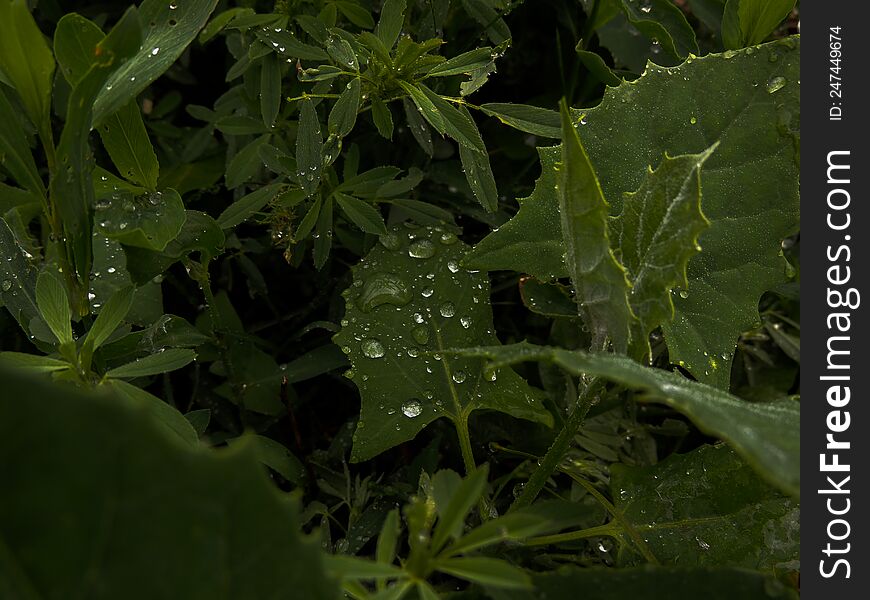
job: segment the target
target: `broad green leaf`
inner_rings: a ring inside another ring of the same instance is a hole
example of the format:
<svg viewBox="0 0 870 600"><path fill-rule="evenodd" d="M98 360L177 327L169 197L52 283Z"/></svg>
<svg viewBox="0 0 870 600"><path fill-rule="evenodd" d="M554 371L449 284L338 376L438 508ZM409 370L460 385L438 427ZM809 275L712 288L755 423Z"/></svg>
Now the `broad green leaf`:
<svg viewBox="0 0 870 600"><path fill-rule="evenodd" d="M460 144L459 148L461 163L467 180L474 195L487 212L495 212L498 207L498 193L494 177L491 168L488 154L474 151Z"/></svg>
<svg viewBox="0 0 870 600"><path fill-rule="evenodd" d="M45 373L65 370L70 369L72 365L66 361L44 356L19 352L5 351L0 353L0 365L9 369L13 368L22 371L27 371L35 373Z"/></svg>
<svg viewBox="0 0 870 600"><path fill-rule="evenodd" d="M36 165L29 147L29 143L16 111L6 96L7 92L0 85L0 163L12 176L19 185L32 192L41 198L45 198L45 187L37 169Z"/></svg>
<svg viewBox="0 0 870 600"><path fill-rule="evenodd" d="M462 356L489 358L495 368L530 360L552 362L572 374L598 376L643 392L636 400L662 402L688 417L700 430L727 442L769 482L796 498L800 492L800 403L790 399L767 402L750 402L739 399L722 390L687 379L675 373L643 366L626 357L607 354L592 354L520 343L489 348L471 348L450 350Z"/></svg>
<svg viewBox="0 0 870 600"><path fill-rule="evenodd" d="M63 198L55 203L65 232L67 250L74 270L80 282L86 282L91 266L92 221L91 216L94 194L92 179L93 161L89 143L94 102L110 76L126 59L134 54L139 47L140 31L139 18L135 8L127 10L115 26L96 47L95 52L100 57L80 78L70 94L66 121L57 148L58 167L50 182L50 193L53 198Z"/></svg>
<svg viewBox="0 0 870 600"><path fill-rule="evenodd" d="M339 192L335 192L334 196L340 208L348 218L351 221L364 232L379 235L387 235L387 230L380 212L370 204L357 198Z"/></svg>
<svg viewBox="0 0 870 600"><path fill-rule="evenodd" d="M755 48L692 59L673 69L652 68L637 81L607 90L600 106L581 111L583 141L615 215L621 213L621 194L639 189L649 165L659 163L664 152L673 155L701 153L716 141L721 143L702 171L703 210L711 225L700 237L701 253L688 263L688 293L674 297L675 319L665 329L671 360L684 366L697 378L722 388L728 386L732 356L738 336L758 322L757 303L762 294L785 280L785 264L781 256L781 241L798 228L799 132L799 39L789 38ZM482 241L465 261L472 268L507 269L528 273L544 280L566 274L557 227L559 216L552 169L558 149L540 149L543 172L531 197L520 202L520 211L512 220Z"/></svg>
<svg viewBox="0 0 870 600"><path fill-rule="evenodd" d="M499 44L511 38L511 33L506 23L496 11L493 7L494 3L490 0L462 0L462 4L465 11L481 25L486 28L486 33L492 43Z"/></svg>
<svg viewBox="0 0 870 600"><path fill-rule="evenodd" d="M345 89L337 100L329 114L328 123L329 132L334 133L341 137L347 136L352 130L356 122L360 104L360 93L361 85L359 77L353 77L346 85Z"/></svg>
<svg viewBox="0 0 870 600"><path fill-rule="evenodd" d="M263 123L271 128L280 110L282 90L280 63L278 57L274 54L270 53L261 59L260 96L260 104Z"/></svg>
<svg viewBox="0 0 870 600"><path fill-rule="evenodd" d="M98 349L122 322L127 315L132 305L135 288L131 287L125 287L114 293L106 302L85 337L84 344L92 351Z"/></svg>
<svg viewBox="0 0 870 600"><path fill-rule="evenodd" d="M109 116L133 99L172 65L205 24L219 0L189 0L174 2L162 0L144 0L138 9L145 36L138 51L119 67L111 76L93 104L93 124L100 125Z"/></svg>
<svg viewBox="0 0 870 600"><path fill-rule="evenodd" d="M577 317L577 307L569 287L558 283L545 283L531 277L522 277L519 287L522 300L525 306L533 312L552 317L559 317L572 318Z"/></svg>
<svg viewBox="0 0 870 600"><path fill-rule="evenodd" d="M620 0L620 6L627 19L636 29L652 40L654 44L659 44L669 53L678 58L684 58L691 54L697 54L699 50L694 32L682 11L669 0Z"/></svg>
<svg viewBox="0 0 870 600"><path fill-rule="evenodd" d="M481 105L481 110L486 114L497 118L503 123L518 130L548 138L561 139L561 125L560 118L557 112L533 106L517 104L499 103L489 103Z"/></svg>
<svg viewBox="0 0 870 600"><path fill-rule="evenodd" d="M798 596L796 592L787 588L772 576L733 567L708 568L656 567L648 565L643 567L619 569L599 567L593 568L568 567L563 569L533 575L534 591L517 592L488 588L489 595L495 600L575 600L578 590L583 590L583 600L626 600L640 598L647 600L667 600L697 598L708 600L732 600L736 598L743 600L797 600Z"/></svg>
<svg viewBox="0 0 870 600"><path fill-rule="evenodd" d="M0 495L0 530L6 558L0 565L0 587L9 590L9 597L25 597L36 588L42 598L96 597L111 598L155 598L173 596L197 600L218 597L261 597L338 598L338 587L325 576L318 543L301 535L297 500L277 491L260 467L253 448L247 442L222 451L186 447L168 436L148 409L99 394L84 394L68 386L51 385L3 370L4 393L0 395L0 473L5 484L16 493ZM81 576L95 567L100 576L96 579Z"/></svg>
<svg viewBox="0 0 870 600"><path fill-rule="evenodd" d="M297 37L286 30L276 27L264 27L256 29L255 33L258 39L265 43L268 47L278 51L283 58L293 58L306 60L323 61L328 60L328 55L323 49L301 42Z"/></svg>
<svg viewBox="0 0 870 600"><path fill-rule="evenodd" d="M64 285L54 273L46 270L39 274L36 285L36 300L41 316L61 344L73 341L71 322L72 315Z"/></svg>
<svg viewBox="0 0 870 600"><path fill-rule="evenodd" d="M37 269L28 258L33 258L19 244L5 219L0 218L0 254L3 258L0 262L0 296L4 305L26 333L31 334L31 322L35 319L40 319L40 314L36 297Z"/></svg>
<svg viewBox="0 0 870 600"><path fill-rule="evenodd" d="M541 404L540 396L509 368L485 374L480 359L456 359L444 349L496 342L489 302L489 280L484 274L468 272L458 265L468 248L452 232L438 228L407 229L394 227L354 269L354 284L345 293L346 302L345 324L333 339L351 359L351 374L362 395L361 415L354 437L352 460L363 461L412 438L431 422L443 416L457 423L465 420L471 411L481 409L495 410L551 425L551 417Z"/></svg>
<svg viewBox="0 0 870 600"><path fill-rule="evenodd" d="M632 287L629 300L633 311L639 322L632 334L632 344L637 350L637 359L650 355L649 334L657 327L672 320L674 311L671 291L675 288L687 289L686 265L691 257L699 252L698 237L709 225L701 210L701 167L715 149L715 145L703 153L670 158L666 155L655 171L649 171L637 192L626 194L623 200L623 211L618 220L611 223L623 264L628 272Z"/></svg>
<svg viewBox="0 0 870 600"><path fill-rule="evenodd" d="M93 238L93 268L89 278L88 297L91 313L99 313L113 295L125 288L132 286L133 281L127 267L127 262L124 247L117 241L96 233ZM140 286L134 291L132 304L125 321L141 325L150 325L163 315L162 298L160 284L148 279L140 282Z"/></svg>
<svg viewBox="0 0 870 600"><path fill-rule="evenodd" d="M354 0L337 0L335 4L339 11L351 22L358 27L367 29L371 29L375 27L375 23L369 11L362 7Z"/></svg>
<svg viewBox="0 0 870 600"><path fill-rule="evenodd" d="M193 350L173 348L149 355L130 363L106 371L106 377L114 379L120 379L141 377L169 372L184 367L195 359L196 354Z"/></svg>
<svg viewBox="0 0 870 600"><path fill-rule="evenodd" d="M528 589L532 588L531 578L526 572L504 560L484 557L460 557L439 560L436 564L436 569L440 571L477 584L498 588L519 589Z"/></svg>
<svg viewBox="0 0 870 600"><path fill-rule="evenodd" d="M725 4L724 13L722 19L722 37L725 47L729 49L738 49L759 44L790 14L795 5L795 0L728 0Z"/></svg>
<svg viewBox="0 0 870 600"><path fill-rule="evenodd" d="M374 97L371 102L371 111L373 120L376 127L381 136L388 140L392 139L394 126L392 114L389 108L384 102Z"/></svg>
<svg viewBox="0 0 870 600"><path fill-rule="evenodd" d="M163 428L165 432L192 447L198 443L198 436L189 421L177 410L159 398L134 385L119 379L108 379L105 384L115 392L118 396L127 400L135 406L144 408L152 417Z"/></svg>
<svg viewBox="0 0 870 600"><path fill-rule="evenodd" d="M428 76L443 77L469 73L491 62L492 60L492 47L481 47L464 53L454 57L436 66L428 72Z"/></svg>
<svg viewBox="0 0 870 600"><path fill-rule="evenodd" d="M593 347L600 348L608 338L617 352L624 353L628 346L631 330L636 320L627 299L631 289L626 272L611 250L608 229L608 206L601 189L597 176L569 115L567 103L562 101L562 148L561 161L557 174L556 195L559 201L562 236L566 251L565 257L580 314L593 337Z"/></svg>
<svg viewBox="0 0 870 600"><path fill-rule="evenodd" d="M312 99L307 98L301 101L301 105L296 145L297 178L308 197L312 196L319 187L322 174L322 160L321 153L323 142L318 118Z"/></svg>
<svg viewBox="0 0 870 600"><path fill-rule="evenodd" d="M218 225L224 229L229 229L245 221L254 215L278 196L284 186L279 183L273 183L262 187L244 196L232 204L220 214L217 220Z"/></svg>
<svg viewBox="0 0 870 600"><path fill-rule="evenodd" d="M0 71L18 93L28 117L35 126L43 139L48 139L51 133L50 127L52 82L55 65L54 58L44 36L37 26L31 14L26 0L0 0Z"/></svg>
<svg viewBox="0 0 870 600"><path fill-rule="evenodd" d="M479 501L486 488L488 472L488 467L485 465L463 479L453 490L445 506L438 504L439 518L432 537L431 546L433 552L438 553L450 539L455 539L461 536L464 528L465 520L469 513ZM432 480L433 488L437 499L438 472Z"/></svg>
<svg viewBox="0 0 870 600"><path fill-rule="evenodd" d="M144 124L138 104L133 100L104 119L98 129L104 145L119 173L130 181L151 191L156 191L159 172L158 161Z"/></svg>
<svg viewBox="0 0 870 600"><path fill-rule="evenodd" d="M406 0L384 0L379 20L375 30L375 34L385 48L389 50L394 46L404 24L406 4Z"/></svg>
<svg viewBox="0 0 870 600"><path fill-rule="evenodd" d="M475 124L467 115L461 112L449 102L422 84L413 85L399 80L399 84L411 98L424 118L442 135L448 135L462 145L479 152L486 153L486 149Z"/></svg>
<svg viewBox="0 0 870 600"><path fill-rule="evenodd" d="M608 86L615 87L621 84L622 80L606 63L600 54L582 49L582 41L577 46L576 52L579 59L590 73L595 76L603 83Z"/></svg>
<svg viewBox="0 0 870 600"><path fill-rule="evenodd" d="M349 42L339 35L331 34L326 40L326 49L331 58L342 66L353 71L359 71L359 64L355 53Z"/></svg>
<svg viewBox="0 0 870 600"><path fill-rule="evenodd" d="M783 570L782 563L800 560L799 505L769 487L726 445L701 447L683 455L673 455L661 463L649 467L613 465L610 483L614 505L643 537L658 560L665 564L684 566L737 566L760 571L774 572ZM619 560L623 565L641 561L626 544L619 551Z"/></svg>
<svg viewBox="0 0 870 600"><path fill-rule="evenodd" d="M127 245L160 251L164 250L169 242L178 236L184 224L186 217L183 203L179 194L174 189L166 189L138 196L120 191L106 199L102 199L96 204L94 217L97 231L111 239L115 239Z"/></svg>

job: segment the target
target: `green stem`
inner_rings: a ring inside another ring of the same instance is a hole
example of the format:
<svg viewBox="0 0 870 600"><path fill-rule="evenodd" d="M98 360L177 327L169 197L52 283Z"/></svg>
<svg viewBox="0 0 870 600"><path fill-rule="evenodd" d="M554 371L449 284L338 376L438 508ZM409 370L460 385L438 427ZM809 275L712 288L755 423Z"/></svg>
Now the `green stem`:
<svg viewBox="0 0 870 600"><path fill-rule="evenodd" d="M606 524L576 531L559 534L531 538L524 541L524 545L533 546L537 546L555 544L589 538L602 536L617 537L621 532L619 528L614 526L613 521Z"/></svg>
<svg viewBox="0 0 870 600"><path fill-rule="evenodd" d="M461 413L458 419L454 420L455 425L460 444L460 448L467 476L475 471L476 466L471 445L470 436L468 427L467 416Z"/></svg>
<svg viewBox="0 0 870 600"><path fill-rule="evenodd" d="M583 422L589 409L595 401L595 395L599 389L599 381L593 378L579 394L577 404L565 423L562 429L532 475L523 487L522 492L510 507L510 511L529 506L536 499L549 478L557 469L570 444Z"/></svg>

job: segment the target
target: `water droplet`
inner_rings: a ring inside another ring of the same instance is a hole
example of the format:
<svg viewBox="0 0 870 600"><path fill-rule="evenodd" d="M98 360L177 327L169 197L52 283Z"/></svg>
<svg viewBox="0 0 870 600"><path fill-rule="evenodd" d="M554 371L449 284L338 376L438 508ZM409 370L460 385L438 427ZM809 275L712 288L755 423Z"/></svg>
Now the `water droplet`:
<svg viewBox="0 0 870 600"><path fill-rule="evenodd" d="M464 316L460 318L460 322L463 328L468 330L472 323L472 318L468 316Z"/></svg>
<svg viewBox="0 0 870 600"><path fill-rule="evenodd" d="M159 47L155 47L150 51L151 56L155 56L159 53L160 49Z"/></svg>
<svg viewBox="0 0 870 600"><path fill-rule="evenodd" d="M385 352L383 346L380 341L374 338L366 338L361 343L361 348L364 356L371 359L377 359L383 357Z"/></svg>
<svg viewBox="0 0 870 600"><path fill-rule="evenodd" d="M415 240L410 245L408 251L409 256L419 259L427 259L431 257L435 254L435 247L433 243L427 239Z"/></svg>
<svg viewBox="0 0 870 600"><path fill-rule="evenodd" d="M439 309L439 313L444 317L449 318L455 316L455 305L449 301L442 304Z"/></svg>
<svg viewBox="0 0 870 600"><path fill-rule="evenodd" d="M426 287L421 291L421 295L426 298L427 298L431 297L434 293L434 289L430 287Z"/></svg>
<svg viewBox="0 0 870 600"><path fill-rule="evenodd" d="M679 296L684 299L688 298L688 291L684 290L680 290L679 292Z"/></svg>
<svg viewBox="0 0 870 600"><path fill-rule="evenodd" d="M413 328L411 332L412 337L418 344L423 345L428 344L429 338L429 329L424 325L420 325L420 326Z"/></svg>
<svg viewBox="0 0 870 600"><path fill-rule="evenodd" d="M420 401L416 399L411 399L402 404L402 412L406 417L410 418L414 418L418 416L422 413L422 405Z"/></svg>
<svg viewBox="0 0 870 600"><path fill-rule="evenodd" d="M710 544L696 536L695 539L698 544L699 548L700 548L705 551L710 549Z"/></svg>
<svg viewBox="0 0 870 600"><path fill-rule="evenodd" d="M11 280L3 280L1 285L0 283L0 288L3 292L7 292L11 289L13 284Z"/></svg>
<svg viewBox="0 0 870 600"><path fill-rule="evenodd" d="M414 322L418 324L423 324L425 321L425 319L421 313L417 312L418 313L414 313L413 318Z"/></svg>
<svg viewBox="0 0 870 600"><path fill-rule="evenodd" d="M694 116L693 115L690 119L690 123L693 125L697 123L697 118Z"/></svg>
<svg viewBox="0 0 870 600"><path fill-rule="evenodd" d="M397 276L389 273L378 273L367 279L357 300L358 307L365 312L369 312L379 305L390 304L397 306L403 306L409 303L411 299L411 293L403 280Z"/></svg>
<svg viewBox="0 0 870 600"><path fill-rule="evenodd" d="M447 245L451 245L458 241L457 235L451 232L446 232L441 234L440 239L441 243Z"/></svg>
<svg viewBox="0 0 870 600"><path fill-rule="evenodd" d="M459 271L459 267L458 263L454 260L450 260L447 264L448 268L449 269L451 273L455 273Z"/></svg>
<svg viewBox="0 0 870 600"><path fill-rule="evenodd" d="M116 270L114 267L110 267L107 269L107 273L112 274L116 272Z"/></svg>
<svg viewBox="0 0 870 600"><path fill-rule="evenodd" d="M458 384L462 384L466 380L467 376L465 372L461 370L457 370L459 371L454 372L452 376L453 381Z"/></svg>
<svg viewBox="0 0 870 600"><path fill-rule="evenodd" d="M785 78L781 76L777 76L770 79L767 84L766 88L769 93L774 93L778 91L784 87L787 82Z"/></svg>
<svg viewBox="0 0 870 600"><path fill-rule="evenodd" d="M174 10L177 9L177 3L173 2L169 4L169 8L170 10Z"/></svg>

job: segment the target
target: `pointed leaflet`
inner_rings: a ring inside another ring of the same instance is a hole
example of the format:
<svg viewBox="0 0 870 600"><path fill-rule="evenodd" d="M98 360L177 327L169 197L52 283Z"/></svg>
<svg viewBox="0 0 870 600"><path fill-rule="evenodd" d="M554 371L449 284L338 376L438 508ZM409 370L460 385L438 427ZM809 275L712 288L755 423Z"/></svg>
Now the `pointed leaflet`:
<svg viewBox="0 0 870 600"><path fill-rule="evenodd" d="M597 348L609 337L617 352L625 352L628 345L631 327L636 320L628 303L629 283L624 269L611 250L608 231L608 207L598 182L596 175L569 115L567 105L563 99L561 108L562 122L562 160L557 175L556 194L559 200L562 230L568 269L575 291L575 299L586 324L593 336L593 342Z"/></svg>
<svg viewBox="0 0 870 600"><path fill-rule="evenodd" d="M345 293L346 313L342 329L333 339L350 358L352 370L349 374L358 387L362 398L361 415L354 437L353 460L366 460L394 446L414 438L426 425L443 416L455 421L465 420L471 411L479 409L497 410L521 418L551 424L551 418L540 402L540 395L509 368L485 374L481 358L457 359L443 349L496 342L489 302L489 281L485 274L468 272L458 265L468 248L453 233L439 228L393 228L354 269L354 283Z"/></svg>
<svg viewBox="0 0 870 600"><path fill-rule="evenodd" d="M3 258L0 262L0 299L2 303L26 333L30 334L30 325L32 320L40 318L40 312L37 305L36 294L37 270L28 258L25 250L19 244L5 219L0 218L0 254Z"/></svg>
<svg viewBox="0 0 870 600"><path fill-rule="evenodd" d="M700 167L715 149L711 149L701 154L671 158L666 155L661 164L655 171L650 170L637 192L625 194L622 216L611 225L617 239L623 265L629 271L632 287L630 298L632 309L639 321L632 342L638 351L637 358L649 356L648 334L658 326L671 320L674 310L670 290L675 287L687 289L686 266L690 258L700 250L697 238L710 224L701 212Z"/></svg>
<svg viewBox="0 0 870 600"><path fill-rule="evenodd" d="M45 194L45 188L28 145L28 140L15 109L8 99L6 91L0 85L0 165L4 166L19 185L44 198Z"/></svg>
<svg viewBox="0 0 870 600"><path fill-rule="evenodd" d="M780 564L799 560L799 504L766 485L727 445L701 447L684 455L673 455L655 466L629 466L618 464L612 466L610 485L615 506L643 537L654 555L663 563L684 566L707 566L726 565L771 572ZM622 545L618 561L624 564L642 561L628 546Z"/></svg>
<svg viewBox="0 0 870 600"><path fill-rule="evenodd" d="M718 140L720 145L704 166L702 177L704 212L712 226L699 237L703 252L689 261L687 297L674 296L675 320L664 328L672 360L681 363L699 379L723 388L728 384L731 358L738 336L758 320L757 305L761 294L784 280L785 264L781 256L781 240L798 227L799 38L789 38L751 49L691 59L679 67L668 69L652 67L638 80L607 90L600 106L583 111L582 138L615 215L621 211L621 194L638 189L649 165L658 162L665 151L672 155L699 153ZM469 267L493 269L511 269L543 278L566 275L557 228L552 225L559 219L558 201L552 190L553 149L541 149L543 172L533 195L524 201L516 217L481 242L465 261Z"/></svg>
<svg viewBox="0 0 870 600"><path fill-rule="evenodd" d="M3 368L4 393L0 395L0 476L15 494L0 494L0 537L3 541L4 559L0 561L0 596L25 599L35 587L43 598L159 598L270 597L338 598L338 587L325 576L318 542L302 536L297 501L277 491L257 461L256 450L245 438L220 453L206 448L191 448L172 438L144 402L125 401L113 394L81 393L71 386L50 385Z"/></svg>
<svg viewBox="0 0 870 600"><path fill-rule="evenodd" d="M785 492L798 497L800 484L800 403L789 398L772 402L750 402L739 399L722 390L687 379L675 373L643 366L626 357L599 353L587 353L521 343L489 348L468 348L450 350L462 356L488 358L496 368L524 361L545 361L552 362L571 374L599 376L644 393L635 399L664 403L688 417L701 431L726 441L754 468L767 480Z"/></svg>

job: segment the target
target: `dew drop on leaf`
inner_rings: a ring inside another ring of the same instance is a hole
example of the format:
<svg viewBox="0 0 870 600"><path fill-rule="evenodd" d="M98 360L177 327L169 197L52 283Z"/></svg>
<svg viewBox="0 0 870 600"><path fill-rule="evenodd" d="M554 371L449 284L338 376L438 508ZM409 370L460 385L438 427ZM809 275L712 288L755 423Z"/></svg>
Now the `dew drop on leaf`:
<svg viewBox="0 0 870 600"><path fill-rule="evenodd" d="M418 416L422 413L422 405L419 400L415 399L411 399L402 404L402 412L406 417L410 418L414 418Z"/></svg>
<svg viewBox="0 0 870 600"><path fill-rule="evenodd" d="M383 357L385 352L383 346L380 341L374 338L366 338L361 343L361 349L364 356L371 359L377 359Z"/></svg>
<svg viewBox="0 0 870 600"><path fill-rule="evenodd" d="M455 305L449 301L442 304L439 309L439 312L443 317L448 318L455 316Z"/></svg>
<svg viewBox="0 0 870 600"><path fill-rule="evenodd" d="M455 383L460 384L464 382L468 378L465 372L461 370L453 372L452 378Z"/></svg>
<svg viewBox="0 0 870 600"><path fill-rule="evenodd" d="M440 239L441 243L446 244L444 245L449 245L453 244L458 241L458 237L454 233L450 232L446 232L441 234Z"/></svg>
<svg viewBox="0 0 870 600"><path fill-rule="evenodd" d="M452 274L458 272L459 268L458 262L454 260L450 260L447 264L448 268Z"/></svg>
<svg viewBox="0 0 870 600"><path fill-rule="evenodd" d="M357 300L358 306L365 312L369 312L376 307L383 304L391 304L395 306L403 306L409 303L411 299L411 294L405 282L397 276L389 273L378 273L367 279Z"/></svg>
<svg viewBox="0 0 870 600"><path fill-rule="evenodd" d="M411 334L413 338L418 344L423 345L428 344L429 338L429 332L428 328L424 325L420 325L412 330Z"/></svg>
<svg viewBox="0 0 870 600"><path fill-rule="evenodd" d="M468 316L464 316L460 318L460 322L463 328L468 330L472 323L472 318Z"/></svg>
<svg viewBox="0 0 870 600"><path fill-rule="evenodd" d="M409 256L419 259L427 259L433 257L436 250L434 244L430 241L426 239L413 241L410 245L408 251Z"/></svg>
<svg viewBox="0 0 870 600"><path fill-rule="evenodd" d="M688 297L688 291L684 290L680 290L679 292L679 296L684 299L687 299Z"/></svg>
<svg viewBox="0 0 870 600"><path fill-rule="evenodd" d="M11 289L12 285L12 281L10 280L3 280L1 285L0 283L0 288L3 292L7 292Z"/></svg>
<svg viewBox="0 0 870 600"><path fill-rule="evenodd" d="M767 84L766 88L769 93L774 93L778 91L784 87L787 82L785 78L781 76L777 76L770 79Z"/></svg>

